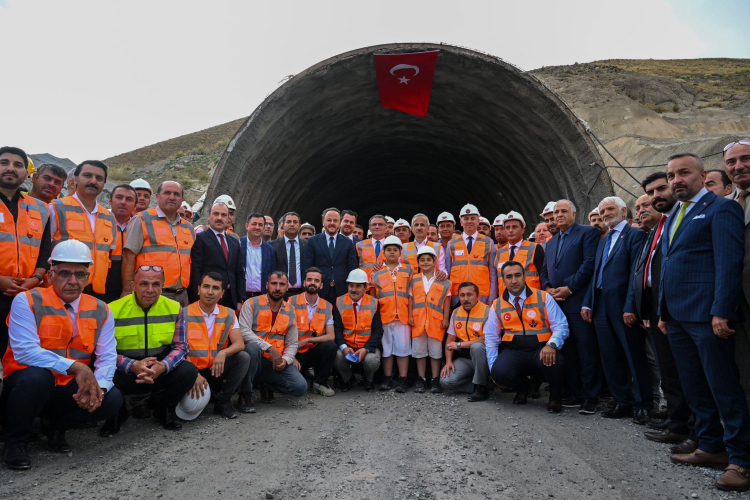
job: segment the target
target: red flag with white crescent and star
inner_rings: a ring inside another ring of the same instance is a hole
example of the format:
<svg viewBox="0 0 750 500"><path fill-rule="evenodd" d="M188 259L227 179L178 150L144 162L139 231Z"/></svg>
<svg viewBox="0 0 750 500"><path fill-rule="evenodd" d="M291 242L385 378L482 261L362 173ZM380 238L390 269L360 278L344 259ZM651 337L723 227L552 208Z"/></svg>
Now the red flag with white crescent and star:
<svg viewBox="0 0 750 500"><path fill-rule="evenodd" d="M426 117L430 99L432 84L437 57L439 50L426 52L398 54L374 54L377 80L381 103L383 107L400 111L422 117Z"/></svg>

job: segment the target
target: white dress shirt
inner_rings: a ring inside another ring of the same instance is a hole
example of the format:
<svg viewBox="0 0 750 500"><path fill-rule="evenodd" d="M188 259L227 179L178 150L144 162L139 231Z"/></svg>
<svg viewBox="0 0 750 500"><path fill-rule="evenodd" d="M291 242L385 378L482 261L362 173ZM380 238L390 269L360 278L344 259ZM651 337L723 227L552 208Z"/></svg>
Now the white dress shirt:
<svg viewBox="0 0 750 500"><path fill-rule="evenodd" d="M257 246L254 246L249 239L247 239L246 258L246 291L251 292L261 292L262 280L261 274L262 272L262 239Z"/></svg>
<svg viewBox="0 0 750 500"><path fill-rule="evenodd" d="M478 231L471 235L470 235L465 232L462 233L462 237L464 242L467 246L468 249L468 242L469 244L468 237L471 236L472 238L472 250L473 248L473 244L475 244L476 243L479 236L479 235Z"/></svg>
<svg viewBox="0 0 750 500"><path fill-rule="evenodd" d="M290 242L295 245L295 263L296 275L297 279L295 283L289 283L289 288L299 288L302 286L301 279L301 269L300 265L301 259L301 251L299 243L299 237L295 237L293 240L286 237L286 235L284 236L287 259L287 263L289 263L290 257L290 251L291 247Z"/></svg>
<svg viewBox="0 0 750 500"><path fill-rule="evenodd" d="M217 304L212 312L208 314L201 308L202 313L206 324L208 334L209 342L211 341L213 335L216 317L217 317L220 311L218 304ZM236 313L232 330L240 328L238 321ZM221 348L221 346L218 347Z"/></svg>
<svg viewBox="0 0 750 500"><path fill-rule="evenodd" d="M555 300L550 294L546 294L545 306L547 319L552 332L552 336L548 342L554 342L558 349L560 349L569 335L569 328L567 320L564 314ZM491 307L484 329L486 350L490 370L498 356L498 348L501 342L501 337L500 324L497 318L495 307L496 301ZM527 295L525 288L519 296L523 304ZM514 305L515 297L509 291L509 304Z"/></svg>
<svg viewBox="0 0 750 500"><path fill-rule="evenodd" d="M50 370L56 373L65 375L74 361L54 353L41 347L35 319L25 293L20 293L13 300L9 317L9 345L13 351L14 358L21 364L38 367ZM112 381L116 368L116 341L114 335L114 320L111 312L107 306L108 316L100 333L95 349L94 373L99 385L103 389L109 390L114 386ZM71 303L72 310L67 310L72 325L73 337L78 335L76 319L78 314L80 297Z"/></svg>

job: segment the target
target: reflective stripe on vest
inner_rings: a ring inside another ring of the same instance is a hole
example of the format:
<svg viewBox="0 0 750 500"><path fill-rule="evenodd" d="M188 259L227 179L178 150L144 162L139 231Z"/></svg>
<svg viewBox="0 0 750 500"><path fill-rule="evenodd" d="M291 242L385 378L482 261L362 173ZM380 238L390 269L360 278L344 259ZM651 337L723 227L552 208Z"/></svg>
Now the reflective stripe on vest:
<svg viewBox="0 0 750 500"><path fill-rule="evenodd" d="M25 278L31 277L35 271L44 229L49 219L49 209L44 203L32 197L19 193L17 221L13 217L5 203L0 203L0 255L0 275Z"/></svg>
<svg viewBox="0 0 750 500"><path fill-rule="evenodd" d="M412 337L417 337L426 331L429 336L442 342L444 335L445 329L440 327L443 319L443 308L450 289L450 281L433 281L429 291L425 294L423 278L422 272L415 274L410 283L410 288L413 298L413 307L412 314L414 322L412 329Z"/></svg>
<svg viewBox="0 0 750 500"><path fill-rule="evenodd" d="M73 327L63 303L52 288L44 289L37 288L25 293L34 316L41 347L62 357L90 365L102 329L110 312L105 303L89 295L81 294L76 321L78 334L73 338ZM15 371L28 367L16 361L10 346L4 356L2 361L5 378ZM53 373L57 385L65 385L76 376Z"/></svg>
<svg viewBox="0 0 750 500"><path fill-rule="evenodd" d="M118 354L137 360L156 355L171 348L181 309L180 303L166 297L162 296L145 312L137 303L134 292L127 296L112 302L109 305L113 313Z"/></svg>
<svg viewBox="0 0 750 500"><path fill-rule="evenodd" d="M368 278L368 282L371 278L374 270L375 263L385 263L385 255L383 245L381 245L381 251L379 256L376 260L375 248L372 239L367 239L356 243L357 254L359 259L359 268L363 269L367 274Z"/></svg>
<svg viewBox="0 0 750 500"><path fill-rule="evenodd" d="M81 241L89 248L94 263L90 270L89 283L95 293L104 294L107 274L110 266L110 250L116 239L116 222L114 216L105 208L101 204L97 204L97 208L94 232L92 232L91 227L86 211L79 201L73 195L53 201L56 219L56 232L53 236L53 248L58 242L74 239Z"/></svg>
<svg viewBox="0 0 750 500"><path fill-rule="evenodd" d="M517 250L513 260L521 264L524 268L527 285L532 288L537 289L541 288L540 274L533 262L537 245L527 240L523 240ZM497 251L494 265L497 270L498 282L498 296L502 296L506 288L501 274L502 265L509 260L510 250L509 244Z"/></svg>
<svg viewBox="0 0 750 500"><path fill-rule="evenodd" d="M490 308L481 302L477 302L475 306L468 314L461 305L454 311L451 320L457 338L462 341L466 342L480 338L483 334L483 329L488 317Z"/></svg>
<svg viewBox="0 0 750 500"><path fill-rule="evenodd" d="M195 240L195 233L192 227L181 218L175 228L175 235L172 234L172 227L165 218L157 215L156 208L151 208L138 214L141 219L144 240L142 248L136 257L136 266L147 265L156 265L165 268L165 288L176 288L187 287L190 279L191 250Z"/></svg>
<svg viewBox="0 0 750 500"><path fill-rule="evenodd" d="M304 292L290 298L290 304L294 311L298 330L298 339L301 340L325 335L326 324L332 315L332 304L319 297L318 299L317 306L313 314L312 321L309 318L307 304ZM310 349L317 346L317 343L308 343L298 349L297 353L302 353L306 352Z"/></svg>
<svg viewBox="0 0 750 500"><path fill-rule="evenodd" d="M479 295L485 297L490 295L490 275L489 266L493 264L489 261L493 245L490 239L478 233L477 239L473 242L471 255L461 235L457 235L449 244L451 260L451 270L450 277L452 295L458 295L458 288L461 282L471 282L479 286Z"/></svg>
<svg viewBox="0 0 750 500"><path fill-rule="evenodd" d="M412 241L412 242L407 243L402 255L402 260L410 266L415 273L419 268L417 256L419 250L416 245L416 242ZM441 247L440 243L435 242L425 241L425 245L432 247L436 254L435 259L435 267L437 267L437 261L440 255L440 251Z"/></svg>
<svg viewBox="0 0 750 500"><path fill-rule="evenodd" d="M377 310L378 304L377 300L368 295L363 295L357 312L356 321L352 301L348 293L338 298L336 305L338 310L341 315L344 328L344 336L347 345L354 349L360 349L364 347L371 337L372 320Z"/></svg>
<svg viewBox="0 0 750 500"><path fill-rule="evenodd" d="M519 318L518 314L514 306L502 297L498 298L495 302L496 315L502 332L502 342L513 342L515 335L536 335L538 342L545 343L551 338L552 334L547 317L546 306L546 293L540 290L527 287L527 296L523 304L522 311L523 318Z"/></svg>
<svg viewBox="0 0 750 500"><path fill-rule="evenodd" d="M215 319L212 335L210 341L205 318L198 301L183 309L187 330L187 339L189 347L189 359L199 370L212 367L215 358L219 351L227 347L230 333L234 325L235 311L219 304L219 313Z"/></svg>
<svg viewBox="0 0 750 500"><path fill-rule="evenodd" d="M281 354L283 354L285 343L286 334L291 327L295 325L295 315L289 303L282 301L274 323L273 320L273 314L268 303L267 295L264 294L251 299L250 306L253 313L253 320L251 328L256 335L270 344ZM263 356L270 359L270 355L265 351L263 351Z"/></svg>
<svg viewBox="0 0 750 500"><path fill-rule="evenodd" d="M397 318L403 324L408 324L408 316L409 296L408 292L409 280L411 273L411 266L406 266L397 269L396 274L396 281L394 284L390 270L387 267L374 273L372 277L372 282L375 288L375 298L379 301L381 320L384 325L391 322Z"/></svg>

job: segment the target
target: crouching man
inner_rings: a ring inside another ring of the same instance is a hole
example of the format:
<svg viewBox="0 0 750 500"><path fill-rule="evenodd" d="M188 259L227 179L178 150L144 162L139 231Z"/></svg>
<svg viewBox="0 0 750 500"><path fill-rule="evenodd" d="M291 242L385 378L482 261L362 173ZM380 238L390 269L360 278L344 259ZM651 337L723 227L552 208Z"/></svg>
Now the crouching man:
<svg viewBox="0 0 750 500"><path fill-rule="evenodd" d="M0 403L5 441L3 464L10 469L30 469L31 463L27 448L33 421L38 415L49 418L47 449L61 453L71 451L64 434L66 430L76 425L109 418L116 414L123 403L123 395L113 386L116 358L113 316L105 303L81 292L88 282L91 257L88 246L76 240L67 240L56 245L49 260L51 288L38 288L18 294L13 301L8 321L9 331L9 346L3 358L4 384Z"/></svg>

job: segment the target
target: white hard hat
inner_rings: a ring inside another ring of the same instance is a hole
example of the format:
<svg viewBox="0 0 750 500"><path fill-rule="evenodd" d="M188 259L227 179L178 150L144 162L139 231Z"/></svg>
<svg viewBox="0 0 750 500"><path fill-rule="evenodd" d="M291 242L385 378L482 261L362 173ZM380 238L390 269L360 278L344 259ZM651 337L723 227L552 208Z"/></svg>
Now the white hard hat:
<svg viewBox="0 0 750 500"><path fill-rule="evenodd" d="M429 245L424 245L418 250L417 254L417 258L422 255L424 254L428 254L437 257L437 255L434 249Z"/></svg>
<svg viewBox="0 0 750 500"><path fill-rule="evenodd" d="M187 210L192 212L191 206L185 201L183 201L181 205L181 207L186 209Z"/></svg>
<svg viewBox="0 0 750 500"><path fill-rule="evenodd" d="M525 226L525 221L523 217L520 213L513 211L511 211L506 215L505 222L506 223L511 220L518 220L523 224L521 225Z"/></svg>
<svg viewBox="0 0 750 500"><path fill-rule="evenodd" d="M186 393L175 408L175 413L180 419L189 421L197 418L209 402L211 394L210 387L206 387L202 396L196 398L192 398L190 392Z"/></svg>
<svg viewBox="0 0 750 500"><path fill-rule="evenodd" d="M403 246L401 240L396 236L388 236L384 241L383 248L384 248L390 245L395 245L399 247L399 248L403 248Z"/></svg>
<svg viewBox="0 0 750 500"><path fill-rule="evenodd" d="M506 214L500 214L494 219L493 226L503 226L506 216Z"/></svg>
<svg viewBox="0 0 750 500"><path fill-rule="evenodd" d="M226 204L229 209L236 210L236 206L233 200L230 196L225 194L226 195L221 195L217 197L214 201L214 205L216 203L222 203Z"/></svg>
<svg viewBox="0 0 750 500"><path fill-rule="evenodd" d="M145 189L150 191L153 192L153 191L149 183L145 180L141 178L133 180L129 185L135 189Z"/></svg>
<svg viewBox="0 0 750 500"><path fill-rule="evenodd" d="M55 246L47 263L53 264L53 262L79 263L89 265L93 264L91 257L91 253L87 245L80 241L73 239L69 239L61 242Z"/></svg>
<svg viewBox="0 0 750 500"><path fill-rule="evenodd" d="M548 203L547 204L540 215L540 217L545 217L543 216L549 213L553 213L556 202L552 201Z"/></svg>
<svg viewBox="0 0 750 500"><path fill-rule="evenodd" d="M480 216L479 221L479 225L484 224L488 226L492 226L491 225L488 219Z"/></svg>
<svg viewBox="0 0 750 500"><path fill-rule="evenodd" d="M367 234L368 237L371 237L372 233L371 230L368 229Z"/></svg>
<svg viewBox="0 0 750 500"><path fill-rule="evenodd" d="M451 213L447 212L443 212L438 216L437 221L437 223L449 221L454 223L455 225L455 220Z"/></svg>
<svg viewBox="0 0 750 500"><path fill-rule="evenodd" d="M596 207L589 213L589 217L591 215L599 215L599 212L598 207Z"/></svg>
<svg viewBox="0 0 750 500"><path fill-rule="evenodd" d="M480 215L478 210L477 207L471 204L466 204L461 210L460 212L460 216L471 215Z"/></svg>
<svg viewBox="0 0 750 500"><path fill-rule="evenodd" d="M400 218L402 219L398 219L395 223L394 229L397 228L401 227L405 227L410 228L410 226L407 220Z"/></svg>
<svg viewBox="0 0 750 500"><path fill-rule="evenodd" d="M395 225L395 220L391 217L389 216L385 216L387 223L394 223Z"/></svg>
<svg viewBox="0 0 750 500"><path fill-rule="evenodd" d="M355 283L368 284L368 278L367 273L363 270L358 268L353 270L349 273L347 279L347 283Z"/></svg>
<svg viewBox="0 0 750 500"><path fill-rule="evenodd" d="M529 237L529 241L535 241L536 236L535 232L532 232Z"/></svg>

